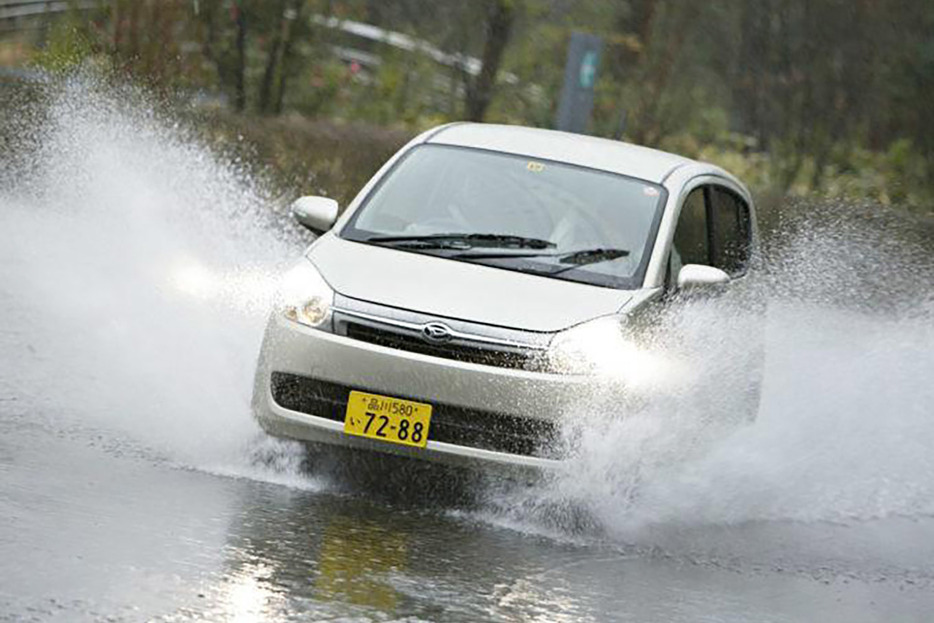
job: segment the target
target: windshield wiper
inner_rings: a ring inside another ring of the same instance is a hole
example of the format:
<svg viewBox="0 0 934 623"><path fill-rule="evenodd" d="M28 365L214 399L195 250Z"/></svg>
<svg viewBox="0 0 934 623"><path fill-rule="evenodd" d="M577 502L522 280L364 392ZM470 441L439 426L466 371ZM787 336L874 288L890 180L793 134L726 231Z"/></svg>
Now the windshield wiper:
<svg viewBox="0 0 934 623"><path fill-rule="evenodd" d="M618 259L630 255L630 251L619 248L595 248L571 252L560 256L559 262L567 264L582 265Z"/></svg>
<svg viewBox="0 0 934 623"><path fill-rule="evenodd" d="M573 264L568 269L587 264L618 259L630 255L630 251L618 248L596 248L562 253L531 253L527 252L513 253L492 252L464 253L455 256L460 259L486 259L533 258L540 257L553 258L562 264Z"/></svg>
<svg viewBox="0 0 934 623"><path fill-rule="evenodd" d="M514 235L481 233L465 234L448 233L413 236L372 236L362 241L395 246L410 246L414 248L434 248L467 249L479 247L509 249L544 249L553 248L557 245L551 241Z"/></svg>
<svg viewBox="0 0 934 623"><path fill-rule="evenodd" d="M614 248L594 248L596 249L583 250L570 253L563 257L559 262L570 265L551 272L550 275L558 275L579 268L585 265L618 259L630 255L630 251L624 249Z"/></svg>

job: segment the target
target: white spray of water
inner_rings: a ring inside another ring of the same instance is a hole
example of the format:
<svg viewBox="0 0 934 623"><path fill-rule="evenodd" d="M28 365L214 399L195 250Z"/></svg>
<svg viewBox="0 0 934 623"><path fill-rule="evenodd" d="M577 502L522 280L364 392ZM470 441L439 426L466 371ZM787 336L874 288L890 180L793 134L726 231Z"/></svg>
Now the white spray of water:
<svg viewBox="0 0 934 623"><path fill-rule="evenodd" d="M779 520L849 522L896 516L915 517L934 515L934 304L930 242L847 214L841 221L804 220L800 229L773 252L772 270L758 276L747 290L723 299L699 302L661 319L655 334L675 336L662 348L699 372L688 384L667 388L636 410L585 407L575 415L581 450L566 473L531 491L497 494L489 519L534 530L544 522L563 524L568 509L586 509L602 528L625 539L637 539L648 525L726 524ZM756 325L764 327L765 360L761 404L756 421L744 426L721 425L724 420L733 422L746 366L741 355L757 343ZM760 320L754 304L768 302L766 316Z"/></svg>
<svg viewBox="0 0 934 623"><path fill-rule="evenodd" d="M301 246L269 227L268 195L242 170L203 147L145 107L81 79L56 91L25 160L0 180L0 388L35 418L61 417L129 436L181 464L307 486L295 469L300 456L287 444L263 441L261 453L278 461L278 470L259 473L252 463L258 431L249 414L251 379L273 277ZM626 533L654 523L723 523L778 519L850 520L893 515L934 514L934 307L929 272L918 271L921 259L885 237L862 241L857 230L813 230L787 244L772 275L759 284L768 294L765 382L760 416L753 426L725 430L703 415L735 388L728 380L742 361L733 355L744 347L746 320L734 300L703 305L675 319L682 357L706 371L685 394L652 403L635 414L596 412L579 430L584 450L568 477L531 491L509 493L506 510L493 520L521 526L533 523L541 503L585 507L610 529ZM868 313L879 299L887 302L885 314Z"/></svg>
<svg viewBox="0 0 934 623"><path fill-rule="evenodd" d="M34 150L19 154L18 176L4 182L0 195L0 311L6 324L0 366L4 383L35 418L56 416L125 435L177 463L237 473L251 469L244 455L258 431L249 414L252 372L269 301L280 267L294 257L300 245L269 227L269 197L258 183L138 102L139 94L127 89L115 92L86 77L56 88L38 124L32 124ZM290 465L298 460L294 453L267 447L267 453Z"/></svg>

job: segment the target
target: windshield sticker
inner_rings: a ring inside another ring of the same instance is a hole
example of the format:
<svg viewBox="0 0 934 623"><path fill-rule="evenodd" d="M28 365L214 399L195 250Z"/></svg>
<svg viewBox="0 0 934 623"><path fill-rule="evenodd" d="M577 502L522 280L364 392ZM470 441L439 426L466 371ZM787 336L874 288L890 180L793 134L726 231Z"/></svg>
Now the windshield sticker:
<svg viewBox="0 0 934 623"><path fill-rule="evenodd" d="M543 171L545 167L543 163L531 161L527 165L527 170L531 172L538 173Z"/></svg>
<svg viewBox="0 0 934 623"><path fill-rule="evenodd" d="M656 197L660 194L657 188L649 186L644 186L643 191L644 195L651 197Z"/></svg>

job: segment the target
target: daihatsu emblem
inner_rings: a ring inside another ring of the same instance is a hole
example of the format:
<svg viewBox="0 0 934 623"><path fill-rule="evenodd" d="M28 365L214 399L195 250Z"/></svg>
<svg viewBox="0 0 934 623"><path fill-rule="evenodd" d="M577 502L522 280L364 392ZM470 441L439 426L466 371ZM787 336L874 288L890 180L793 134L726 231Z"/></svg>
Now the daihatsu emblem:
<svg viewBox="0 0 934 623"><path fill-rule="evenodd" d="M428 341L438 343L445 342L451 339L452 335L451 329L443 323L437 322L432 322L423 326L421 331L424 338Z"/></svg>

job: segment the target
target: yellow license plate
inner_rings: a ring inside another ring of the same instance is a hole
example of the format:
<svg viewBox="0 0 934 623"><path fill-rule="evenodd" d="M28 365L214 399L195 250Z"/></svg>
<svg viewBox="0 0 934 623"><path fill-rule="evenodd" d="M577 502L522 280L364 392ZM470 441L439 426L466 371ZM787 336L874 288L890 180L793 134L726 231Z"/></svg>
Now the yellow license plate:
<svg viewBox="0 0 934 623"><path fill-rule="evenodd" d="M348 402L344 425L344 433L404 445L424 448L427 442L432 406L428 404L351 390Z"/></svg>

